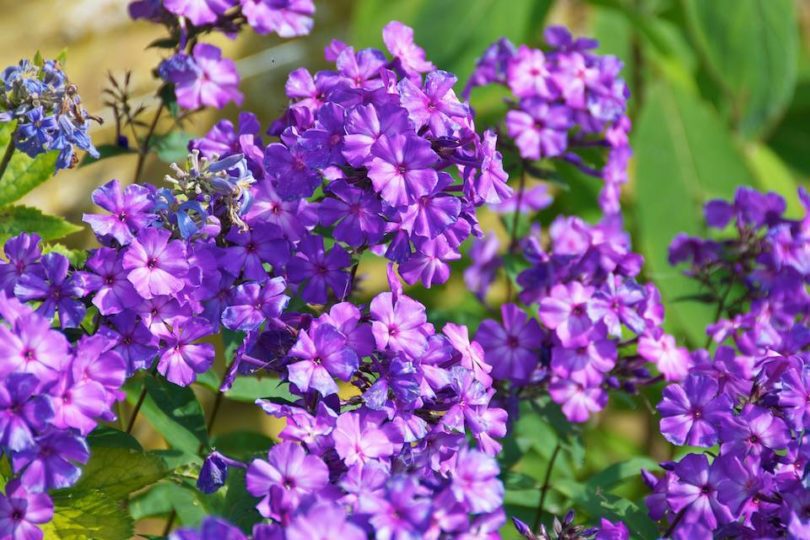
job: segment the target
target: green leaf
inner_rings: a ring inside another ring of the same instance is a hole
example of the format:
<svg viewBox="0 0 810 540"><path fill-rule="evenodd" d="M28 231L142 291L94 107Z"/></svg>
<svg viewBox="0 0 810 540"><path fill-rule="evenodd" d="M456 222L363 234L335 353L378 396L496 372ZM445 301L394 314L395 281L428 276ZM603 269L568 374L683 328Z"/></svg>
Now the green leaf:
<svg viewBox="0 0 810 540"><path fill-rule="evenodd" d="M212 437L211 445L219 451L228 456L239 459L247 459L261 454L265 454L274 443L272 439L263 434L250 431L236 431L218 435Z"/></svg>
<svg viewBox="0 0 810 540"><path fill-rule="evenodd" d="M637 456L625 461L613 464L600 472L588 478L586 483L587 489L595 489L609 490L630 479L635 479L639 477L641 469L654 469L659 466L656 461L650 458L643 456Z"/></svg>
<svg viewBox="0 0 810 540"><path fill-rule="evenodd" d="M703 56L708 71L723 90L721 105L728 105L726 113L741 133L747 137L758 136L779 117L790 102L796 81L799 49L799 29L794 0L682 0L687 21L697 47Z"/></svg>
<svg viewBox="0 0 810 540"><path fill-rule="evenodd" d="M88 254L86 250L78 249L71 249L59 243L54 243L50 244L44 245L42 250L43 254L53 252L58 253L66 257L75 268L79 268L83 266L87 258Z"/></svg>
<svg viewBox="0 0 810 540"><path fill-rule="evenodd" d="M166 134L153 136L150 144L157 154L160 160L166 163L184 163L188 155L188 143L194 137L186 132L173 130Z"/></svg>
<svg viewBox="0 0 810 540"><path fill-rule="evenodd" d="M200 523L207 515L207 511L197 498L199 494L194 487L186 484L165 481L156 485L130 502L129 509L132 519L139 520L144 518L169 514L172 510L176 511L180 523L187 526L194 526Z"/></svg>
<svg viewBox="0 0 810 540"><path fill-rule="evenodd" d="M55 151L47 152L39 155L35 158L31 158L20 150L16 150L0 180L0 207L14 202L54 175L56 171L56 163L59 152ZM0 124L0 152L5 153L15 128L15 123Z"/></svg>
<svg viewBox="0 0 810 540"><path fill-rule="evenodd" d="M10 206L0 207L0 241L3 241L9 237L14 236L22 232L37 233L46 241L57 240L74 233L81 231L82 227L73 224L60 217L46 214L35 208L17 205L19 206Z"/></svg>
<svg viewBox="0 0 810 540"><path fill-rule="evenodd" d="M153 426L165 439L170 446L184 451L194 455L198 454L199 447L208 445L207 432L202 408L191 389L175 385L158 376L146 376L145 381L147 392L141 411ZM134 402L137 398L138 390L127 396Z"/></svg>
<svg viewBox="0 0 810 540"><path fill-rule="evenodd" d="M692 345L702 345L705 340L705 326L713 321L714 307L700 303L672 302L676 298L703 293L695 282L685 277L668 263L668 247L677 233L700 234L703 221L702 206L709 198L730 198L739 184L752 185L755 181L744 164L744 159L727 130L718 117L696 97L682 90L659 81L650 88L633 139L636 158L636 222L650 278L658 284L667 310L668 330L684 332Z"/></svg>
<svg viewBox="0 0 810 540"><path fill-rule="evenodd" d="M244 376L236 378L230 390L224 395L228 398L233 400L253 403L260 398L282 398L288 401L294 401L295 397L289 392L289 384L283 382L278 379L269 377L260 378Z"/></svg>
<svg viewBox="0 0 810 540"><path fill-rule="evenodd" d="M108 494L103 491L64 492L57 492L53 494L54 507L54 519L42 527L45 539L52 540L119 540L132 537L133 521L126 511L123 502L111 499Z"/></svg>
<svg viewBox="0 0 810 540"><path fill-rule="evenodd" d="M92 449L97 448L117 448L137 450L143 450L140 444L134 437L129 434L107 426L100 425L91 432L87 438L88 443Z"/></svg>
<svg viewBox="0 0 810 540"><path fill-rule="evenodd" d="M166 468L163 462L159 457L147 454L142 451L129 448L109 448L100 447L92 449L90 460L84 468L79 482L70 488L63 491L73 493L100 490L113 499L125 499L131 494L160 480L166 474Z"/></svg>
<svg viewBox="0 0 810 540"><path fill-rule="evenodd" d="M226 520L242 529L245 533L249 533L254 525L263 519L256 509L259 499L252 496L247 490L245 484L245 471L238 469L230 469L227 481L225 487L225 497L221 507L217 509L217 514L222 516Z"/></svg>
<svg viewBox="0 0 810 540"><path fill-rule="evenodd" d="M351 24L352 43L358 46L382 46L382 29L390 20L398 20L414 28L416 42L426 50L428 60L458 76L462 86L474 68L476 61L489 45L501 37L506 37L516 43L530 42L539 36L543 21L552 3L550 0L477 0L473 2L458 0L359 0L354 6Z"/></svg>

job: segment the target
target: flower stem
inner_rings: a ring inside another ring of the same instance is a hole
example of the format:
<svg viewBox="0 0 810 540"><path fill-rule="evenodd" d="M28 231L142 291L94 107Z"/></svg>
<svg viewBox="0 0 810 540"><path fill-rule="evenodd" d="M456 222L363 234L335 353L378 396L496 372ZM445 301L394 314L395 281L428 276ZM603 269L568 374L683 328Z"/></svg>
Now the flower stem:
<svg viewBox="0 0 810 540"><path fill-rule="evenodd" d="M555 447L550 459L545 475L543 484L541 488L539 502L534 519L533 526L533 530L537 530L541 522L546 497L550 482L551 474L553 470L555 462L561 449L560 443L558 442Z"/></svg>
<svg viewBox="0 0 810 540"><path fill-rule="evenodd" d="M144 380L144 383L138 399L128 422L126 429L126 434L131 434L140 410L144 402L147 392L147 387Z"/></svg>
<svg viewBox="0 0 810 540"><path fill-rule="evenodd" d="M144 139L139 149L138 155L138 159L133 180L134 183L138 183L144 168L146 157L149 152L149 145L156 129L158 122L165 107L164 103L162 101L155 114Z"/></svg>
<svg viewBox="0 0 810 540"><path fill-rule="evenodd" d="M686 508L684 508L678 513L669 527L662 537L663 538L669 538L672 534L682 519L684 515Z"/></svg>
<svg viewBox="0 0 810 540"><path fill-rule="evenodd" d="M10 138L1 161L0 162L0 178L1 180L11 160L16 149L13 139L13 134Z"/></svg>

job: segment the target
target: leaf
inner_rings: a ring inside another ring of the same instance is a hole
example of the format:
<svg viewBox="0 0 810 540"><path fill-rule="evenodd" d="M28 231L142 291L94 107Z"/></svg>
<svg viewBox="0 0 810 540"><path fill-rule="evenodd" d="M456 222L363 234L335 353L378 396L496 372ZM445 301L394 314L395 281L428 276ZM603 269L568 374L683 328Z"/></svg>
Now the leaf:
<svg viewBox="0 0 810 540"><path fill-rule="evenodd" d="M138 520L149 517L169 514L172 510L176 511L180 523L187 526L194 526L200 523L208 513L198 499L199 492L192 486L180 483L166 481L156 485L146 492L133 500L128 507L133 519Z"/></svg>
<svg viewBox="0 0 810 540"><path fill-rule="evenodd" d="M119 448L137 450L143 450L140 444L134 437L129 434L107 426L100 425L91 432L87 438L88 443L92 449L97 448Z"/></svg>
<svg viewBox="0 0 810 540"><path fill-rule="evenodd" d="M83 266L87 258L88 254L86 250L78 249L71 249L59 243L50 244L44 245L42 250L43 254L54 252L58 253L66 257L75 268L79 268Z"/></svg>
<svg viewBox="0 0 810 540"><path fill-rule="evenodd" d="M0 241L3 241L9 237L14 236L22 232L37 233L46 241L57 240L74 233L81 231L82 227L71 223L60 217L46 214L35 208L17 205L0 207Z"/></svg>
<svg viewBox="0 0 810 540"><path fill-rule="evenodd" d="M612 465L587 479L586 485L588 489L597 490L595 489L609 490L630 479L635 479L639 478L641 469L654 469L658 466L657 462L652 459L645 456L638 456Z"/></svg>
<svg viewBox="0 0 810 540"><path fill-rule="evenodd" d="M245 481L245 471L238 469L230 469L225 488L226 489L224 501L221 507L217 509L217 514L222 516L226 520L242 529L245 533L249 533L254 525L261 521L262 517L256 509L259 499L250 495L246 488Z"/></svg>
<svg viewBox="0 0 810 540"><path fill-rule="evenodd" d="M132 148L125 148L117 144L104 144L96 147L100 155L96 158L89 154L85 154L84 158L81 161L78 166L79 168L87 166L108 158L129 154L137 154Z"/></svg>
<svg viewBox="0 0 810 540"><path fill-rule="evenodd" d="M636 222L650 278L658 284L667 309L667 329L685 333L692 345L702 345L705 340L705 326L713 321L714 307L699 303L673 302L676 298L703 293L695 282L682 275L679 269L673 268L668 263L668 247L677 233L700 234L702 219L702 206L709 198L730 198L739 184L753 185L755 181L744 164L744 159L718 117L696 97L675 87L668 87L664 81L659 81L649 89L633 140L637 158L635 176L637 200L635 206Z"/></svg>
<svg viewBox="0 0 810 540"><path fill-rule="evenodd" d="M253 377L244 376L236 378L231 389L224 395L228 398L233 400L253 403L260 398L281 398L292 402L296 399L289 391L289 384L283 382L278 379L270 377L259 378Z"/></svg>
<svg viewBox="0 0 810 540"><path fill-rule="evenodd" d="M188 144L193 137L188 133L181 131L172 131L166 134L152 136L151 146L155 151L160 159L166 163L180 163L185 161L188 155Z"/></svg>
<svg viewBox="0 0 810 540"><path fill-rule="evenodd" d="M162 478L167 470L163 462L159 457L147 454L142 451L129 448L109 448L99 447L92 450L90 460L83 469L81 479L74 485L63 492L76 492L102 490L108 497L115 499L126 499L130 494L156 482Z"/></svg>
<svg viewBox="0 0 810 540"><path fill-rule="evenodd" d="M684 12L696 45L703 56L708 72L724 90L721 104L728 103L727 115L743 135L750 138L760 135L785 110L793 94L797 76L797 63L799 51L799 29L794 0L683 0Z"/></svg>
<svg viewBox="0 0 810 540"><path fill-rule="evenodd" d="M430 0L360 0L354 7L351 25L352 42L359 46L382 46L382 29L390 20L398 20L414 28L416 42L426 50L427 58L436 65L457 75L462 87L474 68L476 61L489 45L501 37L505 37L517 43L530 42L539 36L543 21L552 3L550 0L479 0L472 2L461 0L445 0L438 2Z"/></svg>
<svg viewBox="0 0 810 540"><path fill-rule="evenodd" d="M161 433L171 447L196 455L201 445L206 446L208 442L203 410L190 388L175 385L158 376L153 377L149 376L145 380L147 392L141 411L157 431ZM137 399L137 393L128 397Z"/></svg>
<svg viewBox="0 0 810 540"><path fill-rule="evenodd" d="M227 456L238 459L248 459L267 452L274 442L271 438L263 434L250 431L235 431L212 437L212 446Z"/></svg>
<svg viewBox="0 0 810 540"><path fill-rule="evenodd" d="M19 150L15 150L7 167L0 180L0 207L14 202L54 175L56 171L56 163L59 153L58 151L47 152L39 155L34 159ZM16 123L10 123L0 124L0 144L1 152L5 153L12 136Z"/></svg>
<svg viewBox="0 0 810 540"><path fill-rule="evenodd" d="M119 540L132 537L133 528L132 518L127 515L123 502L113 500L102 490L65 493L65 491L53 493L54 509L54 519L41 527L46 539L51 540Z"/></svg>

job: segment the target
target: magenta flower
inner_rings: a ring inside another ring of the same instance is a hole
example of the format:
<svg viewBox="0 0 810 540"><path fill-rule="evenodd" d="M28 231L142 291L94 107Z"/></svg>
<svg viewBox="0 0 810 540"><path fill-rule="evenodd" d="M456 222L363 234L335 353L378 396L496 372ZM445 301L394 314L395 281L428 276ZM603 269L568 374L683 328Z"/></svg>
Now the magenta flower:
<svg viewBox="0 0 810 540"><path fill-rule="evenodd" d="M287 38L305 35L310 33L313 27L313 16L315 12L315 7L312 0L240 0L242 7L242 11L249 25L259 34L275 33L281 37Z"/></svg>
<svg viewBox="0 0 810 540"><path fill-rule="evenodd" d="M484 352L480 344L474 341L470 342L468 327L451 323L446 323L442 331L457 352L461 354L460 365L472 371L479 382L486 386L492 385L492 378L489 374L493 367L484 361Z"/></svg>
<svg viewBox="0 0 810 540"><path fill-rule="evenodd" d="M138 232L156 219L156 215L152 213L154 204L150 190L143 186L135 184L127 186L123 191L118 180L112 180L93 191L92 199L95 204L108 211L111 215L91 214L84 214L83 221L89 224L97 236L101 238L108 237L114 239L121 245L127 245L133 240Z"/></svg>
<svg viewBox="0 0 810 540"><path fill-rule="evenodd" d="M340 245L336 244L327 252L324 248L323 236L308 235L298 244L296 256L291 259L287 266L287 275L289 282L297 284L303 284L300 290L301 297L308 302L318 304L326 304L328 297L328 289L331 289L337 298L344 298L350 293L349 274L346 270L352 263L350 255Z"/></svg>
<svg viewBox="0 0 810 540"><path fill-rule="evenodd" d="M268 454L268 460L254 459L248 468L246 476L246 488L253 496L262 498L257 507L262 516L279 520L282 514L295 508L304 495L317 493L329 483L329 470L322 460L316 456L308 455L302 446L291 442L282 442L272 447Z"/></svg>
<svg viewBox="0 0 810 540"><path fill-rule="evenodd" d="M437 172L433 167L438 163L438 155L432 150L429 142L419 137L398 134L391 136L381 136L372 148L373 157L368 165L368 174L374 188L386 202L394 206L404 206L424 195L429 194L438 182Z"/></svg>
<svg viewBox="0 0 810 540"><path fill-rule="evenodd" d="M451 489L456 501L463 503L469 511L476 514L495 511L503 502L504 487L498 477L500 471L497 463L494 458L476 450L465 449L458 453L452 475L452 482Z"/></svg>
<svg viewBox="0 0 810 540"><path fill-rule="evenodd" d="M379 350L389 349L395 352L402 352L412 357L417 357L423 353L427 346L427 338L432 332L432 327L427 322L427 318L424 306L418 302L406 296L399 296L396 300L391 292L379 293L371 302L370 309L372 320L372 331Z"/></svg>
<svg viewBox="0 0 810 540"><path fill-rule="evenodd" d="M539 97L548 98L553 96L550 83L550 72L545 56L542 51L521 45L507 68L507 81L514 94L520 98L529 97Z"/></svg>
<svg viewBox="0 0 810 540"><path fill-rule="evenodd" d="M356 412L347 412L338 417L333 437L335 442L335 449L340 457L347 466L351 466L357 463L364 464L377 459L387 458L395 452L395 446L386 431L380 428L376 415L370 414L363 414Z"/></svg>
<svg viewBox="0 0 810 540"><path fill-rule="evenodd" d="M42 540L43 532L38 526L50 521L53 516L53 505L49 496L44 493L30 492L18 479L8 483L4 494L0 494L0 536L13 540Z"/></svg>
<svg viewBox="0 0 810 540"><path fill-rule="evenodd" d="M192 110L205 106L220 108L232 101L240 105L244 95L238 90L239 78L235 63L231 60L223 57L220 49L210 44L198 43L193 49L191 58L180 55L183 59L171 60L161 65L162 77L174 83L178 104L185 109Z"/></svg>
<svg viewBox="0 0 810 540"><path fill-rule="evenodd" d="M408 132L412 129L408 117L407 111L399 106L389 106L378 110L373 103L366 105L360 105L350 110L346 117L345 128L347 133L344 138L343 155L350 164L356 167L363 166L370 157L372 148L377 141L383 136L392 136L398 133Z"/></svg>
<svg viewBox="0 0 810 540"><path fill-rule="evenodd" d="M34 374L41 383L53 382L58 377L60 372L69 361L69 347L65 336L59 332L50 329L50 321L37 314L30 311L19 316L10 328L0 324L0 341L3 345L0 349L0 374L5 375L15 371L19 371Z"/></svg>
<svg viewBox="0 0 810 540"><path fill-rule="evenodd" d="M211 334L212 329L210 323L204 319L196 317L181 317L173 317L167 321L167 328L158 330L158 335L163 343L161 348L162 352L158 364L158 371L172 383L183 386L187 386L195 380L197 375L203 373L209 369L213 363L215 354L214 346L210 343L193 343L197 340Z"/></svg>
<svg viewBox="0 0 810 540"><path fill-rule="evenodd" d="M567 133L572 124L568 109L562 106L549 106L543 101L527 100L522 103L522 109L509 111L506 116L507 132L515 141L523 158L535 160L547 157L553 157L561 155L566 149L568 142L568 137Z"/></svg>
<svg viewBox="0 0 810 540"><path fill-rule="evenodd" d="M564 346L573 347L587 344L589 340L589 332L592 326L592 322L587 313L587 306L593 292L593 288L584 286L577 282L566 284L557 284L551 290L548 297L542 299L539 308L539 316L544 325L553 330Z"/></svg>
<svg viewBox="0 0 810 540"><path fill-rule="evenodd" d="M614 341L595 336L586 344L575 347L553 347L551 354L551 366L554 373L559 377L568 378L588 386L598 386L604 378L604 374L608 372L615 366L617 357L617 349Z"/></svg>
<svg viewBox="0 0 810 540"><path fill-rule="evenodd" d="M411 285L419 281L428 288L435 284L445 283L449 279L450 271L449 261L461 259L461 253L456 249L451 247L446 237L439 236L434 239L417 241L417 251L400 264L399 272L405 282Z"/></svg>
<svg viewBox="0 0 810 540"><path fill-rule="evenodd" d="M485 353L484 359L492 366L492 375L497 380L508 380L518 384L528 383L539 362L539 350L542 344L542 335L540 327L536 320L527 316L516 304L507 303L501 307L502 325L491 319L482 322L476 335L476 341L480 343Z"/></svg>
<svg viewBox="0 0 810 540"><path fill-rule="evenodd" d="M128 270L128 278L142 298L149 299L161 295L174 295L182 290L185 285L183 279L189 268L183 243L178 240L170 240L171 234L166 230L154 228L148 228L143 230L125 251L122 262L124 269Z"/></svg>
<svg viewBox="0 0 810 540"><path fill-rule="evenodd" d="M425 59L425 53L423 49L414 43L413 29L397 21L390 21L383 29L383 40L390 53L395 57L398 67L408 76L415 76L421 73L428 72L435 69L433 64Z"/></svg>
<svg viewBox="0 0 810 540"><path fill-rule="evenodd" d="M686 348L677 346L674 337L662 333L659 337L643 336L639 339L638 354L648 361L656 364L659 370L667 381L680 381L685 379L693 363Z"/></svg>
<svg viewBox="0 0 810 540"><path fill-rule="evenodd" d="M568 420L574 422L585 422L594 413L601 411L607 403L607 393L598 386L589 387L569 379L561 379L554 377L549 387L549 394L554 401L562 406L562 410Z"/></svg>
<svg viewBox="0 0 810 540"><path fill-rule="evenodd" d="M284 530L285 540L331 540L335 539L346 540L365 540L367 536L366 532L357 525L348 520L345 510L336 504L326 501L320 501L308 509L306 514L298 514Z"/></svg>
<svg viewBox="0 0 810 540"><path fill-rule="evenodd" d="M169 11L175 14L189 19L195 25L199 26L216 22L219 16L224 14L228 9L236 4L236 0L164 0L163 5Z"/></svg>
<svg viewBox="0 0 810 540"><path fill-rule="evenodd" d="M61 429L73 428L86 436L97 426L99 418L109 410L107 393L102 384L87 377L77 368L75 359L71 359L71 363L67 366L67 372L50 391L53 397L54 413L52 424Z"/></svg>
<svg viewBox="0 0 810 540"><path fill-rule="evenodd" d="M718 396L718 383L709 377L691 374L682 385L676 384L668 385L663 392L663 398L657 408L662 418L660 424L661 432L665 438L674 444L708 447L715 445L718 438L718 427L729 415L733 405L725 395Z"/></svg>
<svg viewBox="0 0 810 540"><path fill-rule="evenodd" d="M408 79L403 79L399 84L402 106L407 109L417 131L424 126L428 126L435 137L440 137L452 134L469 115L468 107L459 101L452 88L458 80L453 74L440 70L429 72L426 78L424 88L421 88Z"/></svg>
<svg viewBox="0 0 810 540"><path fill-rule="evenodd" d="M264 283L244 283L238 286L229 304L222 313L222 323L231 330L251 331L256 329L265 321L279 317L289 301L289 297L283 294L286 288L284 277L276 277Z"/></svg>
<svg viewBox="0 0 810 540"><path fill-rule="evenodd" d="M320 324L310 333L302 329L298 335L298 340L288 354L293 358L298 358L302 360L289 364L288 369L290 382L303 391L314 389L324 396L337 393L338 388L333 376L347 382L358 368L359 360L355 351L347 347L345 336L329 324Z"/></svg>
<svg viewBox="0 0 810 540"><path fill-rule="evenodd" d="M35 271L42 254L40 244L41 238L36 234L21 233L17 236L8 239L3 247L7 262L0 261L0 293L4 292L7 296L12 296L14 287L21 276Z"/></svg>
<svg viewBox="0 0 810 540"><path fill-rule="evenodd" d="M481 148L482 158L480 169L480 174L476 176L466 193L475 203L482 202L496 205L506 200L512 195L513 191L507 184L508 176L503 167L501 152L496 150L497 138L496 132L488 129L483 136Z"/></svg>

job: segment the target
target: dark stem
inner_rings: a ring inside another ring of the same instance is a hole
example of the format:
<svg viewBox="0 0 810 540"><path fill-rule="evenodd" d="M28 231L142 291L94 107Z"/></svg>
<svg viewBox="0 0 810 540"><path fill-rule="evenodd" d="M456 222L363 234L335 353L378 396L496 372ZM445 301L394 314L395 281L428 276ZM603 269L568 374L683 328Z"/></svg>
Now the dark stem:
<svg viewBox="0 0 810 540"><path fill-rule="evenodd" d="M172 511L168 518L162 534L163 537L167 537L170 532L174 523L177 514L175 510Z"/></svg>
<svg viewBox="0 0 810 540"><path fill-rule="evenodd" d="M663 538L670 538L675 529L682 519L685 513L686 507L678 513L672 523L666 531L663 536Z"/></svg>
<svg viewBox="0 0 810 540"><path fill-rule="evenodd" d="M158 123L164 108L165 107L162 101L155 114L145 137L140 147L135 173L133 181L135 184L139 182L145 163L146 157L149 152L149 145Z"/></svg>
<svg viewBox="0 0 810 540"><path fill-rule="evenodd" d="M541 488L539 504L538 505L534 519L533 526L533 530L537 530L541 522L545 501L549 486L552 471L558 455L561 449L559 442L556 445L549 462L545 475L543 484Z"/></svg>
<svg viewBox="0 0 810 540"><path fill-rule="evenodd" d="M140 410L145 400L147 392L147 387L145 381L144 382L142 389L131 416L127 425L126 432L127 434L131 434Z"/></svg>
<svg viewBox="0 0 810 540"><path fill-rule="evenodd" d="M9 164L16 149L13 139L14 134L12 132L12 136L10 138L4 154L0 163L0 178L1 180Z"/></svg>
<svg viewBox="0 0 810 540"><path fill-rule="evenodd" d="M522 167L518 190L517 199L510 237L509 252L512 252L517 246L518 241L517 234L524 192L525 191L526 175L525 167Z"/></svg>

